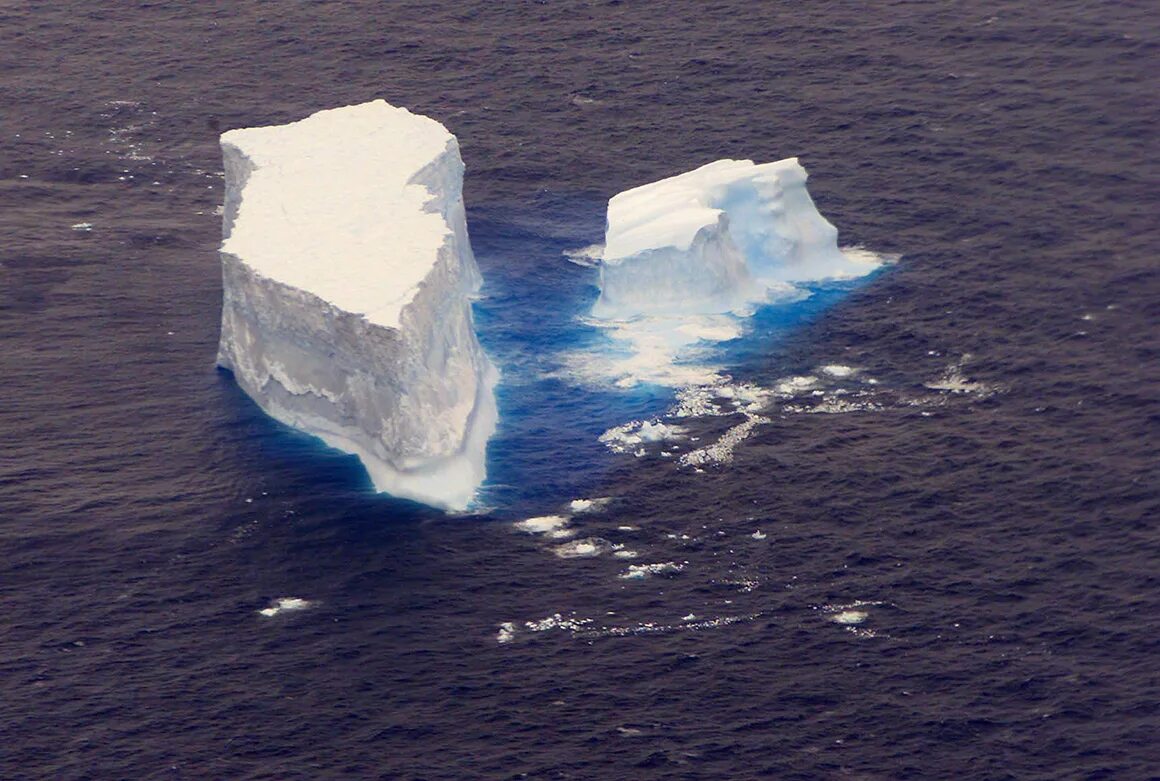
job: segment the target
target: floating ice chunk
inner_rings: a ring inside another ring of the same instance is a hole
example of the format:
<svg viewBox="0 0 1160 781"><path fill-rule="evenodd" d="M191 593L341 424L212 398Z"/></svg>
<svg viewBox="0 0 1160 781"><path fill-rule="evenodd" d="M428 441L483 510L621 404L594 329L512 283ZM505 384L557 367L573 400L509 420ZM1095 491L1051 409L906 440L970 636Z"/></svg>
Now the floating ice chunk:
<svg viewBox="0 0 1160 781"><path fill-rule="evenodd" d="M758 166L749 160L719 160L689 172L622 192L610 199L600 281L601 293L593 309L594 317L624 319L644 314L704 314L740 311L787 283L862 276L880 265L875 255L846 255L837 247L837 230L818 212L806 188L807 173L794 157Z"/></svg>
<svg viewBox="0 0 1160 781"><path fill-rule="evenodd" d="M333 447L359 456L377 489L446 509L465 509L485 475L484 450L498 419L493 390L498 375L476 339L469 302L482 283L468 239L462 196L463 166L455 138L440 123L379 101L321 112L289 125L232 130L222 135L226 185L221 254L224 290L218 365L232 371L239 385L272 417L314 435Z"/></svg>
<svg viewBox="0 0 1160 781"><path fill-rule="evenodd" d="M840 379L850 377L858 370L850 366L835 364L821 366L821 372L829 376Z"/></svg>
<svg viewBox="0 0 1160 781"><path fill-rule="evenodd" d="M511 622L505 622L499 625L499 626L496 638L497 643L504 644L511 642L513 640L516 629L515 624Z"/></svg>
<svg viewBox="0 0 1160 781"><path fill-rule="evenodd" d="M857 625L862 623L867 619L869 614L865 611L851 610L846 610L831 616L831 620L835 623L843 625Z"/></svg>
<svg viewBox="0 0 1160 781"><path fill-rule="evenodd" d="M600 556L604 553L617 550L624 547L601 538L591 537L577 540L555 547L552 552L558 557L567 559L576 558L588 558Z"/></svg>
<svg viewBox="0 0 1160 781"><path fill-rule="evenodd" d="M304 599L292 597L286 597L277 599L266 608L256 611L261 615L265 617L273 617L281 613L302 610L313 606L313 602Z"/></svg>
<svg viewBox="0 0 1160 781"><path fill-rule="evenodd" d="M970 354L964 354L958 362L947 367L944 373L939 379L925 384L929 389L947 392L954 394L974 394L984 397L992 395L1001 389L990 386L984 383L968 379L964 373L965 366L969 363L972 357Z"/></svg>
<svg viewBox="0 0 1160 781"><path fill-rule="evenodd" d="M767 538L767 534L759 530L752 533L751 536L754 540L763 540Z"/></svg>
<svg viewBox="0 0 1160 781"><path fill-rule="evenodd" d="M556 613L543 619L525 622L525 627L532 632L542 632L557 629L573 633L577 633L594 622L591 618L565 617L561 613Z"/></svg>
<svg viewBox="0 0 1160 781"><path fill-rule="evenodd" d="M818 377L810 375L808 376L795 376L779 380L776 386L776 392L782 395L791 396L795 395L803 391L812 389L818 384Z"/></svg>
<svg viewBox="0 0 1160 781"><path fill-rule="evenodd" d="M575 532L568 528L569 518L558 515L550 515L530 518L514 524L515 528L530 534L541 534L556 539L562 539L572 536Z"/></svg>
<svg viewBox="0 0 1160 781"><path fill-rule="evenodd" d="M569 506L572 513L586 513L602 511L611 501L611 497L599 497L601 498L581 499L572 500Z"/></svg>
<svg viewBox="0 0 1160 781"><path fill-rule="evenodd" d="M680 461L681 466L703 466L709 464L725 464L732 461L735 448L740 442L749 437L757 426L772 422L768 417L752 414L747 414L744 421L730 428L715 442L707 446L688 452L681 456Z"/></svg>
<svg viewBox="0 0 1160 781"><path fill-rule="evenodd" d="M621 453L632 451L641 444L677 440L685 437L686 431L684 427L657 421L633 421L610 429L600 435L599 440L614 452Z"/></svg>
<svg viewBox="0 0 1160 781"><path fill-rule="evenodd" d="M598 267L601 260L604 248L602 244L594 244L579 248L565 251L564 256L568 261L583 267Z"/></svg>
<svg viewBox="0 0 1160 781"><path fill-rule="evenodd" d="M91 232L93 227L92 223L85 222L81 222L70 226L71 230L82 232Z"/></svg>
<svg viewBox="0 0 1160 781"><path fill-rule="evenodd" d="M659 575L670 575L678 573L684 568L684 564L673 562L666 562L634 565L630 565L629 568L618 576L622 579L642 579L650 576Z"/></svg>

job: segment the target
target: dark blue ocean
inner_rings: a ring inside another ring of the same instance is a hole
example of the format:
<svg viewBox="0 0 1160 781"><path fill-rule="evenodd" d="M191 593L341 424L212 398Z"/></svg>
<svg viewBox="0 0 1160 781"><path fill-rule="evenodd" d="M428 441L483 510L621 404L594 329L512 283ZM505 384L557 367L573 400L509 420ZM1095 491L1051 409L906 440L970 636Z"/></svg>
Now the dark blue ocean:
<svg viewBox="0 0 1160 781"><path fill-rule="evenodd" d="M982 2L328 2L244 0L232 3L0 3L0 779L863 779L1160 779L1160 17L1154 2ZM221 131L298 120L317 110L381 98L438 119L460 138L470 234L486 283L474 312L481 341L501 370L500 422L478 511L456 517L374 493L358 462L267 419L214 363L220 314ZM684 440L614 453L598 437L617 425L664 416L678 401L674 387L602 384L577 372L611 348L584 317L596 296L596 272L564 256L601 240L609 196L726 156L766 161L793 156L810 170L810 192L845 244L897 259L871 275L760 309L739 336L702 357L740 387L774 390L727 460L682 466L681 456L747 423L741 412L688 418ZM567 515L575 544L520 530L520 520ZM608 499L596 512L572 512L574 499Z"/></svg>

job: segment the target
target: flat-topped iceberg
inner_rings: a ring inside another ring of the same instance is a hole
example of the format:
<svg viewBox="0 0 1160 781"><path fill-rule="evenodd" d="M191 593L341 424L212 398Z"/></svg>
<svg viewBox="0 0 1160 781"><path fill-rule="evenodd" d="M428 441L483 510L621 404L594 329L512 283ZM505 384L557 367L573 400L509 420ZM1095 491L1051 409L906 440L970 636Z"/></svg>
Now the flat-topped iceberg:
<svg viewBox="0 0 1160 781"><path fill-rule="evenodd" d="M485 476L485 448L498 420L494 392L497 373L476 339L470 303L482 282L468 238L462 194L463 167L456 139L438 122L380 101L324 111L288 125L231 130L221 136L226 178L221 255L224 292L218 364L232 371L240 387L273 417L360 458L377 490L447 509L465 509Z"/></svg>
<svg viewBox="0 0 1160 781"><path fill-rule="evenodd" d="M806 188L807 173L794 157L758 166L749 160L719 160L689 172L619 193L609 201L605 242L600 269L600 295L592 311L595 318L624 320L640 315L676 315L713 314L741 311L776 290L797 282L862 276L878 265L845 255L837 246L837 230L818 212Z"/></svg>

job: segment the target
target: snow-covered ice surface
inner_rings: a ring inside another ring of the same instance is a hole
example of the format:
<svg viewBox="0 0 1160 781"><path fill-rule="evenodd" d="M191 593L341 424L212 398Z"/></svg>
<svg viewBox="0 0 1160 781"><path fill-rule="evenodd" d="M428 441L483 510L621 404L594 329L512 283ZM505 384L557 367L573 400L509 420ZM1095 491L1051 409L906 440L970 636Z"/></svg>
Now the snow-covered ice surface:
<svg viewBox="0 0 1160 781"><path fill-rule="evenodd" d="M498 422L494 391L498 375L476 338L470 303L482 282L468 238L462 195L463 169L457 141L440 123L379 101L324 111L288 125L231 130L221 136L226 182L221 254L224 290L218 365L233 371L238 383L272 418L317 436L332 447L358 455L378 490L446 509L466 509L485 476L485 447Z"/></svg>

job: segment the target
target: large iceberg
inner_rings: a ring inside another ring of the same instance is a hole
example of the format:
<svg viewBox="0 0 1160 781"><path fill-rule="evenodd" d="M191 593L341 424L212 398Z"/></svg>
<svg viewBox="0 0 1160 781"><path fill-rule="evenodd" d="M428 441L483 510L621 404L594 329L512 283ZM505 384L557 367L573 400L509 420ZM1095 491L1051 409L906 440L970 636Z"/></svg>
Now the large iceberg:
<svg viewBox="0 0 1160 781"><path fill-rule="evenodd" d="M819 213L806 188L807 171L794 158L758 165L749 160L720 160L679 175L619 193L608 202L606 240L600 267L600 295L592 311L598 319L626 320L639 315L697 315L742 311L769 295L770 290L783 290L795 282L862 276L877 265L843 253L837 246L837 229Z"/></svg>
<svg viewBox="0 0 1160 781"><path fill-rule="evenodd" d="M482 282L468 238L462 194L463 167L456 139L437 121L379 101L324 111L288 125L231 130L221 136L226 178L221 255L224 291L218 365L232 371L240 387L273 417L360 458L377 490L447 509L465 509L485 476L485 448L498 420L494 392L498 374L476 339L470 303Z"/></svg>

